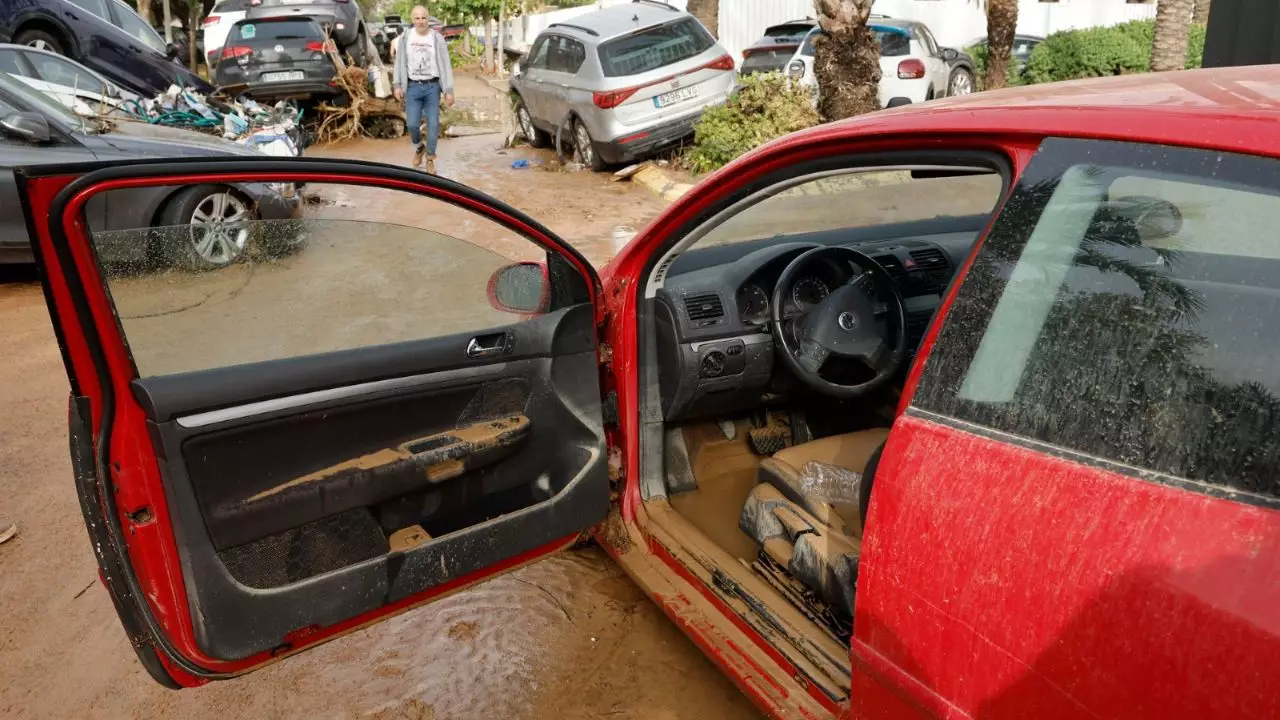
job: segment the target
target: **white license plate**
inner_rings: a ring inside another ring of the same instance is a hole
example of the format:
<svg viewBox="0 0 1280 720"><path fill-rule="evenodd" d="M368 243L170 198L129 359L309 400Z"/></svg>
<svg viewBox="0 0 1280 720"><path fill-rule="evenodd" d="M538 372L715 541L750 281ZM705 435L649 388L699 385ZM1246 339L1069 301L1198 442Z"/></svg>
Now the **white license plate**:
<svg viewBox="0 0 1280 720"><path fill-rule="evenodd" d="M682 88L654 97L654 101L655 107L664 107L689 99L697 97L698 93L698 87L696 86Z"/></svg>
<svg viewBox="0 0 1280 720"><path fill-rule="evenodd" d="M262 81L267 82L296 81L305 79L305 71L283 71L281 72L269 72L263 73L261 77Z"/></svg>

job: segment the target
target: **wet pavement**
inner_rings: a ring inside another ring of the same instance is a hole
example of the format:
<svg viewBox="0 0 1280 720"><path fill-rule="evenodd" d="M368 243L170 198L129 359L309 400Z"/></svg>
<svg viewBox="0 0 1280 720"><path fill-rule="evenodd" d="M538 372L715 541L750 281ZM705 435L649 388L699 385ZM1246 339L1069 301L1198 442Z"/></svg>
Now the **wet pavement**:
<svg viewBox="0 0 1280 720"><path fill-rule="evenodd" d="M564 553L238 679L176 693L158 687L139 666L100 583L73 490L66 441L66 379L34 272L0 267L0 438L0 514L20 523L19 538L0 547L0 717L291 717L464 718L487 717L647 718L758 717L746 700L598 549ZM628 236L660 210L660 202L644 191L590 172L566 173L510 166L516 159L550 160L551 154L524 148L501 151L499 134L441 140L439 172L514 204L569 240L595 263L605 262ZM343 251L355 236L317 235L302 253L279 261L275 283L268 271L246 282L243 271L178 287L157 279L122 278L135 287L130 318L147 321L175 308L202 322L150 324L160 348L169 332L179 342L196 327L212 338L228 331L213 324L236 299L264 304L299 277L345 262L347 268L368 270L369 258ZM424 206L395 202L381 208L368 196L319 191L323 198L310 217L376 220L472 241L496 258L518 256L523 247ZM403 140L364 140L308 154L407 163L411 150ZM400 259L393 245L382 253L389 266ZM182 365L193 359L179 355L154 360ZM195 310L184 309L181 299L205 302ZM384 311L377 304L365 308L367 315Z"/></svg>

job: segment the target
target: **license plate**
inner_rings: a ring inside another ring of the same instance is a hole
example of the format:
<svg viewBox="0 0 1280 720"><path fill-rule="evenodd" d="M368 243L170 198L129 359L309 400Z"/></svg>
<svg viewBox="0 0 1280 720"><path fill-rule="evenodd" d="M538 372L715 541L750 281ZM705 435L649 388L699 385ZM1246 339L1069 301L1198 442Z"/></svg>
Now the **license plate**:
<svg viewBox="0 0 1280 720"><path fill-rule="evenodd" d="M262 74L261 79L265 82L296 81L305 79L305 75L304 71L283 71L281 72L267 72Z"/></svg>
<svg viewBox="0 0 1280 720"><path fill-rule="evenodd" d="M697 97L698 93L697 85L683 88L682 88L654 97L654 105L659 108L668 106L678 102Z"/></svg>

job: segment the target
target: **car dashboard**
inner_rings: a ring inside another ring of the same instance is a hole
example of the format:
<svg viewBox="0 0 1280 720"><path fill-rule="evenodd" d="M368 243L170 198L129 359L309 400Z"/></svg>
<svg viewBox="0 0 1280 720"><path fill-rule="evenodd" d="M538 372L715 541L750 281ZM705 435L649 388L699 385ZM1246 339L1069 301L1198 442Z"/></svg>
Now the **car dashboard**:
<svg viewBox="0 0 1280 720"><path fill-rule="evenodd" d="M775 372L774 339L769 328L776 285L781 273L794 259L815 246L847 246L868 255L891 276L903 298L907 313L908 367L951 280L989 218L985 215L951 217L893 225L788 235L688 251L672 264L655 306L660 364L659 373L664 420L675 421L745 410L787 400L800 386L786 371ZM780 294L785 314L821 303L828 293L853 278L859 269L848 262L817 261Z"/></svg>

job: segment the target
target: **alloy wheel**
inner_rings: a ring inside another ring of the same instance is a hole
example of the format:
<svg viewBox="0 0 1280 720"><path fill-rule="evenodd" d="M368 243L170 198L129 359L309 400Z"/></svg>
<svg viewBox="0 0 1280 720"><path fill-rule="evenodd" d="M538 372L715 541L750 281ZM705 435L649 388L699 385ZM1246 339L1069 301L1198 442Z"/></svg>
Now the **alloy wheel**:
<svg viewBox="0 0 1280 720"><path fill-rule="evenodd" d="M951 79L951 85L949 95L953 96L966 95L973 93L973 83L970 74L966 72L957 72Z"/></svg>
<svg viewBox="0 0 1280 720"><path fill-rule="evenodd" d="M577 123L575 130L575 142L580 160L584 165L591 166L594 159L594 151L591 139L586 127L581 123Z"/></svg>
<svg viewBox="0 0 1280 720"><path fill-rule="evenodd" d="M247 222L252 218L249 209L245 202L228 191L208 195L197 204L190 218L192 244L197 256L212 265L226 265L237 259L243 252L250 236L250 231Z"/></svg>
<svg viewBox="0 0 1280 720"><path fill-rule="evenodd" d="M518 112L518 117L522 132L527 140L532 142L535 136L535 130L532 124L531 118L526 107L521 105Z"/></svg>

